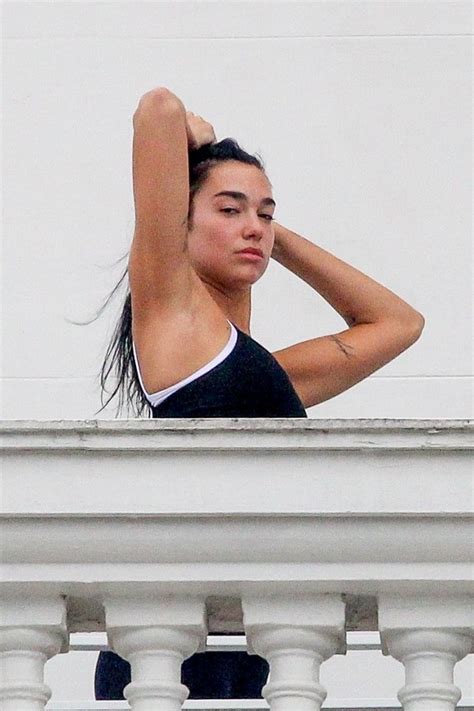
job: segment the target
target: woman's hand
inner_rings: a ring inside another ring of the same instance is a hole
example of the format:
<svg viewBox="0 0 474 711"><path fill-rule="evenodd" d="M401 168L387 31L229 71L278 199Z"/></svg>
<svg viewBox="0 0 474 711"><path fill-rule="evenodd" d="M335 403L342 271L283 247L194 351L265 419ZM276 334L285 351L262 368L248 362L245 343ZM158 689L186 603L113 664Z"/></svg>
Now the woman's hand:
<svg viewBox="0 0 474 711"><path fill-rule="evenodd" d="M204 145L216 142L216 136L212 125L208 122L204 120L201 116L196 116L192 111L186 111L186 128L188 140L188 146L189 150L196 150Z"/></svg>
<svg viewBox="0 0 474 711"><path fill-rule="evenodd" d="M274 231L274 243L272 251L271 256L275 261L279 261L279 257L281 256L280 251L280 241L283 230L282 226L273 220L272 224Z"/></svg>
<svg viewBox="0 0 474 711"><path fill-rule="evenodd" d="M152 132L160 113L167 107L172 111L180 111L185 113L185 124L188 146L188 150L196 150L202 146L217 141L212 124L190 111L186 111L182 101L166 87L156 87L142 96L133 117L134 132L148 133Z"/></svg>

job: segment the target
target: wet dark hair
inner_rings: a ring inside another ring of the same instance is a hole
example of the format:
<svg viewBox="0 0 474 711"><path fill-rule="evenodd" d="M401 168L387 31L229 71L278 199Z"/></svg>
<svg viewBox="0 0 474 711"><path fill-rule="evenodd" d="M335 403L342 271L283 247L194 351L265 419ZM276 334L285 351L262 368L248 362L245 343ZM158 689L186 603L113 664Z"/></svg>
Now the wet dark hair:
<svg viewBox="0 0 474 711"><path fill-rule="evenodd" d="M130 289L127 289L121 312L107 349L99 375L101 391L101 407L96 414L100 412L113 400L117 397L117 416L121 413L125 407L128 414L150 417L152 413L151 407L145 396L141 387L133 353L132 328L132 310ZM205 182L214 166L225 161L235 161L254 166L265 173L265 167L260 155L252 155L243 150L233 138L227 138L219 142L205 145L196 150L190 151L188 155L190 197L189 201L188 224L192 225L193 199ZM96 318L101 314L128 277L128 266L116 285L98 312ZM108 392L109 381L113 381L113 390Z"/></svg>

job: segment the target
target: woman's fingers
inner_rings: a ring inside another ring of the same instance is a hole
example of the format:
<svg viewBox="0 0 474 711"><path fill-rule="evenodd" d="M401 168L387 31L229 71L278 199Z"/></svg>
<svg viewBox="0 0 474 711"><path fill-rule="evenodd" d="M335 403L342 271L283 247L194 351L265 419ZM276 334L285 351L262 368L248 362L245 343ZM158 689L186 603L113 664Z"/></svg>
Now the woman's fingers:
<svg viewBox="0 0 474 711"><path fill-rule="evenodd" d="M200 116L190 111L186 111L186 119L188 138L188 144L190 149L197 149L203 145L215 142L216 138L212 125Z"/></svg>

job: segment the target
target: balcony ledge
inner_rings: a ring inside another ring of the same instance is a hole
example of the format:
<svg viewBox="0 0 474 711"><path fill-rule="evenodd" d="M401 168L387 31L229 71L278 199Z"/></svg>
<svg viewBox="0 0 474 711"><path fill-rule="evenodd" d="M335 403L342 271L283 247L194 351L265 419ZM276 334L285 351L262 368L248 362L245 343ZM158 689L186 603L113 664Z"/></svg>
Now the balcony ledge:
<svg viewBox="0 0 474 711"><path fill-rule="evenodd" d="M347 601L347 629L376 629L376 598L380 593L411 595L467 595L472 590L473 428L471 421L406 420L188 419L178 420L66 421L54 422L12 421L0 423L2 456L2 568L0 592L7 594L61 594L68 598L71 632L104 630L102 599L109 594L205 594L211 632L242 633L240 596L267 592L342 593Z"/></svg>
<svg viewBox="0 0 474 711"><path fill-rule="evenodd" d="M54 421L22 420L0 421L0 441L2 450L7 451L18 448L36 451L47 449L90 451L113 450L117 451L142 450L155 450L178 451L189 449L210 450L236 449L261 450L266 448L320 450L363 450L382 449L386 450L441 449L473 449L473 421L468 420L318 419L284 418L188 419L154 419Z"/></svg>

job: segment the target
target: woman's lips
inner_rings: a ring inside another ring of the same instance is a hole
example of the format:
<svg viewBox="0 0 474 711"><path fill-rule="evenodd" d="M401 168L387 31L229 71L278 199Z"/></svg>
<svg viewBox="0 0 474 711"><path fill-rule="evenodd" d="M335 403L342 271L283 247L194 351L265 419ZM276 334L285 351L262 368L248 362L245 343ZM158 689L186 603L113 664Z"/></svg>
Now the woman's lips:
<svg viewBox="0 0 474 711"><path fill-rule="evenodd" d="M259 253L255 252L247 251L241 251L237 254L239 254L244 257L254 260L258 260L263 259L263 255Z"/></svg>

